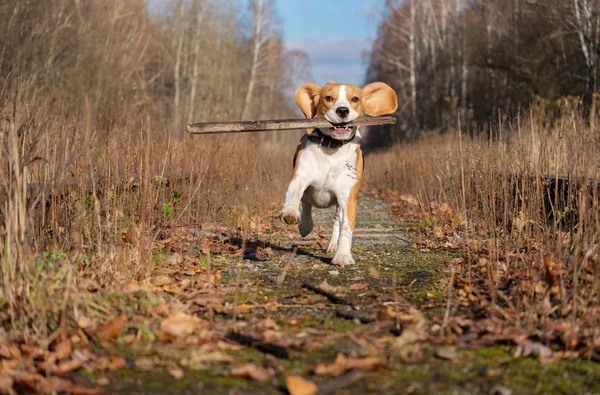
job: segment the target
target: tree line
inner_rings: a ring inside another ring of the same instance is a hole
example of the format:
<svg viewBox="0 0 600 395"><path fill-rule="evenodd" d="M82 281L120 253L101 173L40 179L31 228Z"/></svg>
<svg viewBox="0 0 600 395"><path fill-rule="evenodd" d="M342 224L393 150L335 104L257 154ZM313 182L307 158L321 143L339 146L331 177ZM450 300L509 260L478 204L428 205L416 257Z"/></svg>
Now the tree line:
<svg viewBox="0 0 600 395"><path fill-rule="evenodd" d="M398 91L401 106L398 113L400 121L396 137L413 138L420 130L456 128L459 117L464 128L474 128L509 117L534 102L541 102L552 110L552 103L567 96L578 98L583 112L589 115L594 103L598 74L597 64L600 35L600 1L593 0L386 0L384 13L368 63L367 80L384 80Z"/></svg>
<svg viewBox="0 0 600 395"><path fill-rule="evenodd" d="M290 90L309 73L308 57L301 51L285 51L278 17L272 0L251 0L246 9L238 3L215 0L171 0L167 1L123 0L0 0L0 76L5 92L19 89L22 94L54 103L53 112L66 114L87 112L100 122L115 121L121 118L149 119L157 126L179 133L185 123L195 121L223 120L289 116L295 109L288 99Z"/></svg>

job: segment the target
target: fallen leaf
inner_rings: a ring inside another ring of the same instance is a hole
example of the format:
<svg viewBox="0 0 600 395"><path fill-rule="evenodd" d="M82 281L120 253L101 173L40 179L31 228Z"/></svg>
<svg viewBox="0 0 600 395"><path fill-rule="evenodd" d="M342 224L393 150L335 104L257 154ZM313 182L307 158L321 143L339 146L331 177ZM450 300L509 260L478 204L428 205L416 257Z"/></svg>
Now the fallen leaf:
<svg viewBox="0 0 600 395"><path fill-rule="evenodd" d="M419 203L416 197L412 195L400 195L399 199L404 202L408 203L410 205L414 206L418 206L419 204Z"/></svg>
<svg viewBox="0 0 600 395"><path fill-rule="evenodd" d="M0 374L0 393L11 394L15 393L13 389L14 380L8 375L6 374Z"/></svg>
<svg viewBox="0 0 600 395"><path fill-rule="evenodd" d="M329 285L326 279L324 279L317 287L324 291L332 293L334 293L336 292L335 288Z"/></svg>
<svg viewBox="0 0 600 395"><path fill-rule="evenodd" d="M199 297L193 300L192 302L202 307L205 307L214 304L222 304L224 299L223 295L215 295L213 296L209 296Z"/></svg>
<svg viewBox="0 0 600 395"><path fill-rule="evenodd" d="M202 253L206 255L210 253L211 252L210 247L210 246L212 242L208 237L203 237L200 244L200 249Z"/></svg>
<svg viewBox="0 0 600 395"><path fill-rule="evenodd" d="M175 281L170 276L166 275L159 275L155 277L153 281L154 285L159 287L172 284Z"/></svg>
<svg viewBox="0 0 600 395"><path fill-rule="evenodd" d="M178 368L170 368L172 369L168 369L169 374L175 379L177 380L181 380L184 376L184 372L182 369Z"/></svg>
<svg viewBox="0 0 600 395"><path fill-rule="evenodd" d="M305 379L300 376L288 376L286 379L286 383L288 391L291 395L314 395L318 390L318 386L313 382Z"/></svg>
<svg viewBox="0 0 600 395"><path fill-rule="evenodd" d="M354 283L356 284L352 284L350 288L353 290L362 290L368 288L369 284L367 283Z"/></svg>
<svg viewBox="0 0 600 395"><path fill-rule="evenodd" d="M274 372L257 366L253 364L243 364L236 367L231 370L231 374L232 376L248 378L258 381L263 381L267 380L274 375Z"/></svg>
<svg viewBox="0 0 600 395"><path fill-rule="evenodd" d="M193 316L182 312L178 312L162 321L160 325L160 329L171 336L179 338L184 338L188 336L194 332L199 326L200 320L197 316Z"/></svg>
<svg viewBox="0 0 600 395"><path fill-rule="evenodd" d="M69 392L73 385L71 381L61 378L57 376L52 376L47 378L43 377L40 378L35 387L38 393L50 393Z"/></svg>
<svg viewBox="0 0 600 395"><path fill-rule="evenodd" d="M113 356L112 358L111 356L111 361L107 368L111 371L112 371L125 368L127 364L126 360L122 357L118 356Z"/></svg>
<svg viewBox="0 0 600 395"><path fill-rule="evenodd" d="M140 357L135 360L135 367L136 367L142 370L149 370L153 368L154 368L155 364L154 360L152 358L148 357Z"/></svg>
<svg viewBox="0 0 600 395"><path fill-rule="evenodd" d="M112 339L116 337L121 334L124 328L124 325L127 320L127 315L123 314L97 328L96 333L101 339L106 340Z"/></svg>
<svg viewBox="0 0 600 395"><path fill-rule="evenodd" d="M84 362L80 360L76 359L71 359L73 360L68 360L59 364L53 369L54 373L61 375L70 372L79 368L83 366Z"/></svg>
<svg viewBox="0 0 600 395"><path fill-rule="evenodd" d="M72 348L71 341L67 339L65 339L56 345L54 352L56 356L57 359L63 359L71 355L72 351Z"/></svg>
<svg viewBox="0 0 600 395"><path fill-rule="evenodd" d="M90 327L93 325L93 321L85 315L75 313L75 320L77 324L80 328L85 329Z"/></svg>
<svg viewBox="0 0 600 395"><path fill-rule="evenodd" d="M105 392L100 389L83 387L81 386L73 386L69 391L70 394L77 395L100 395L105 394L103 393Z"/></svg>
<svg viewBox="0 0 600 395"><path fill-rule="evenodd" d="M521 357L526 357L532 354L536 356L541 360L546 360L552 357L552 350L548 347L540 343L524 340L517 343L517 346L513 352L513 355L518 358Z"/></svg>
<svg viewBox="0 0 600 395"><path fill-rule="evenodd" d="M323 376L324 375L329 375L338 376L351 369L371 369L383 365L383 361L377 357L369 357L365 358L347 357L340 353L339 353L333 363L329 365L319 364L315 367L315 374Z"/></svg>
<svg viewBox="0 0 600 395"><path fill-rule="evenodd" d="M439 358L452 361L458 358L458 354L456 348L457 347L444 347L440 348L435 349L435 355Z"/></svg>

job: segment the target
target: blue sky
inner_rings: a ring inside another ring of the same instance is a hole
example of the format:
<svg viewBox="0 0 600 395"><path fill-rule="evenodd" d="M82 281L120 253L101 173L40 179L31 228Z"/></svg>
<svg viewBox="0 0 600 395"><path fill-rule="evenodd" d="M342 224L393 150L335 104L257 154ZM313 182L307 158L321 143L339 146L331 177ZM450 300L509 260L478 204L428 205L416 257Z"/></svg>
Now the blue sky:
<svg viewBox="0 0 600 395"><path fill-rule="evenodd" d="M362 85L364 81L366 66L363 53L370 50L371 41L375 38L377 29L377 10L381 9L383 0L276 0L277 9L282 21L284 37L288 49L300 49L306 52L310 57L313 77L317 83L323 84L330 80Z"/></svg>

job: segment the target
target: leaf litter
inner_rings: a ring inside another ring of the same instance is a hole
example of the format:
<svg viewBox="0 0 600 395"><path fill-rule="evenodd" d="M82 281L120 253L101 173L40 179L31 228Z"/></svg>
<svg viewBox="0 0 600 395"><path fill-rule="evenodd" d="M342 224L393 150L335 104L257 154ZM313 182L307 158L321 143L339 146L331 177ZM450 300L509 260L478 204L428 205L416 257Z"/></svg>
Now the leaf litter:
<svg viewBox="0 0 600 395"><path fill-rule="evenodd" d="M529 271L512 272L500 262L491 262L487 240L469 240L470 255L446 259L450 271L437 286L448 294L436 305L437 294L429 292L421 299L409 303L396 293L397 289L410 289L414 283L390 287L372 266L361 276L350 268L333 274L327 264L313 264L320 277L303 273L297 274L285 264L266 264L302 258L295 249L319 249L319 239L288 249L263 240L282 238L291 241L289 228L265 228L256 230L259 238L238 233L195 236L194 231L178 228L165 238L154 242L152 249L165 256L165 260L153 268L149 276L134 280L115 275L113 287L81 283L80 287L97 291L80 290L83 297L75 304L71 319L62 323L58 334L50 344L26 342L18 338L0 339L0 392L14 393L15 389L38 392L102 393L114 378L110 373L122 369L145 371L165 369L174 380L182 380L186 370L208 369L225 377L237 377L262 383L283 382L290 394L315 394L321 386L345 386L364 374L376 375L386 371L395 357L408 364L422 360L428 348L441 360L454 363L462 359L460 349L472 349L498 344L511 344L515 358L533 357L543 360L600 357L600 336L595 329L600 310L576 311L574 306L556 310L556 299L564 292L566 272L563 263L545 255L537 279ZM414 229L413 249L463 252L465 241L455 224L463 221L457 216L442 226ZM319 360L299 374L287 375L285 360L301 360L309 353L329 349L342 341L351 341L351 348ZM526 290L547 302L549 313L534 312L550 319L532 320L527 310L515 311L512 292ZM396 215L419 219L421 214L411 198L384 197L395 202ZM582 274L595 274L597 257L593 256L582 267ZM440 216L453 216L452 208L441 205L431 211ZM84 380L72 373L79 371L97 374L96 380ZM240 356L250 348L264 357L247 360ZM439 314L423 313L427 306L445 307ZM335 317L349 324L328 324ZM489 291L491 282L502 295ZM338 380L330 383L322 380L328 377ZM573 325L573 313L579 318ZM285 266L286 276L280 277Z"/></svg>

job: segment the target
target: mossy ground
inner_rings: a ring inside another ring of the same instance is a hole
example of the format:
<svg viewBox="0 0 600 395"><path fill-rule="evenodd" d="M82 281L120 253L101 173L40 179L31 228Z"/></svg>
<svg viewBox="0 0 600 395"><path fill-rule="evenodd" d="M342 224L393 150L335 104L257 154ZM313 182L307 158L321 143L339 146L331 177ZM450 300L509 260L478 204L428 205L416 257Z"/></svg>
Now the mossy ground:
<svg viewBox="0 0 600 395"><path fill-rule="evenodd" d="M401 241L411 237L401 225L393 222L381 211L388 209L381 201L371 198L362 203L363 221L367 223L363 230L369 237L358 237L354 252L357 262L354 266L339 268L330 265L330 256L317 246L303 245L291 252L261 261L245 261L241 268L227 271L223 281L237 284L244 283L255 284L225 296L224 302L234 306L257 303L280 302L283 298L311 294L300 286L305 282L317 285L325 280L348 299L360 303L365 314L376 313L368 306L380 306L386 301L414 306L426 316L443 314L447 294L443 283L448 277L448 262L457 256L455 252L420 250ZM584 361L540 363L536 358L514 358L509 347L492 347L475 350L458 350L458 358L452 362L435 357L433 346L425 346L422 357L410 362L391 355L386 366L367 373L350 387L337 393L450 393L454 394L527 393L600 393L600 365ZM321 347L308 351L291 350L290 359L278 359L251 348L228 352L231 361L261 365L276 365L280 373L265 383L227 376L228 366L221 366L197 370L187 369L182 379L176 380L164 369L148 371L125 370L117 372L107 392L170 393L281 393L285 386L285 376L300 375L320 384L332 379L313 376L315 364L332 362L338 353L360 353L366 346L355 339L368 327L355 321L337 317L335 313L337 307L323 298L318 306L283 306L277 310L253 309L238 315L237 320L273 319L283 332L295 333L312 329L321 336ZM283 250L292 251L296 239L270 232L269 239ZM366 212L378 212L377 221L370 222ZM352 289L353 284L363 284L358 289ZM227 262L221 262L222 267L227 267ZM281 276L285 266L285 277ZM376 232L371 231L377 225Z"/></svg>

